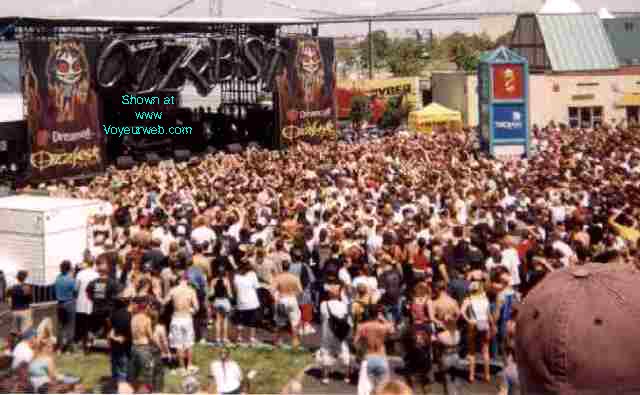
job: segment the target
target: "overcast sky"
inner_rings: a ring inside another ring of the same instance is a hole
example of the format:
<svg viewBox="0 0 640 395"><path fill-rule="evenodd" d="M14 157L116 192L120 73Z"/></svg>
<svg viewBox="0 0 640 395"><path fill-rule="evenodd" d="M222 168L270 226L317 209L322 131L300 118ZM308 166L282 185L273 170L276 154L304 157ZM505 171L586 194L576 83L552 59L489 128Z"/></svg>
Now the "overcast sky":
<svg viewBox="0 0 640 395"><path fill-rule="evenodd" d="M138 17L159 16L184 0L0 0L0 16L88 16L92 17L107 16ZM445 2L450 5L437 8L432 12L500 12L504 11L525 12L536 12L542 4L544 0L460 0L454 5L455 0L361 0L354 1L344 0L279 0L279 2L293 5L301 9L314 9L346 14L377 13L401 10L409 10ZM265 0L222 0L223 4L223 16L232 17L296 17L315 16L271 5ZM465 31L472 31L478 28L478 24L473 22L422 22L410 24L402 23L386 24L382 26L389 29L414 27L421 28L432 28L437 31L448 32L456 30ZM640 11L640 0L576 0L585 11L595 11L601 7L606 7L611 11ZM175 14L176 17L202 17L208 15L209 0L194 0L194 2ZM328 34L363 33L367 27L363 23L354 25L334 25L321 28L321 33Z"/></svg>

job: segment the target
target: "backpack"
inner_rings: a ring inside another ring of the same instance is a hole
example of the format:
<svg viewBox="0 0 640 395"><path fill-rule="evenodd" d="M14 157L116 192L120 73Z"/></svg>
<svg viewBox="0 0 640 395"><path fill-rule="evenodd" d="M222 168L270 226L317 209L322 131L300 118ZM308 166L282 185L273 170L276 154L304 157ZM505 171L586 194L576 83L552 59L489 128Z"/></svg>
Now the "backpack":
<svg viewBox="0 0 640 395"><path fill-rule="evenodd" d="M329 315L329 319L328 323L331 331L336 338L341 341L345 340L348 336L351 330L351 326L347 319L349 315L345 315L342 319L337 317L331 312L330 306L328 301L327 303L327 308Z"/></svg>

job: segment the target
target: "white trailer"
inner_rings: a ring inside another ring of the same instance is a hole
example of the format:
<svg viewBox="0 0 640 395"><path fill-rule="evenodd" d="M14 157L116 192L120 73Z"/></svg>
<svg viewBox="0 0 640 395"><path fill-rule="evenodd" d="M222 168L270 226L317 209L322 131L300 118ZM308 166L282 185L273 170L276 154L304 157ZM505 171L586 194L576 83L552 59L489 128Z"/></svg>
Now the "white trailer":
<svg viewBox="0 0 640 395"><path fill-rule="evenodd" d="M29 274L28 283L39 286L51 285L59 273L59 264L66 259L75 264L82 262L83 252L91 243L89 218L94 215L108 212L108 203L97 200L72 199L25 195L0 198L0 268L9 280L14 278L18 270L27 270Z"/></svg>

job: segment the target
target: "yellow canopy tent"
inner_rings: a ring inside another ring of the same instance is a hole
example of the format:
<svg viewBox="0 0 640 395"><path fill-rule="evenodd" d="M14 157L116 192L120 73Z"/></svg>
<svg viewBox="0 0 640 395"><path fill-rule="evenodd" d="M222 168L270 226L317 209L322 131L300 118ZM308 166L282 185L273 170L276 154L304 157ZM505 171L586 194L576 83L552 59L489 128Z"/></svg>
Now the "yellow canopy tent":
<svg viewBox="0 0 640 395"><path fill-rule="evenodd" d="M445 107L437 103L432 103L421 110L411 112L409 115L408 125L410 130L420 132L429 133L441 126L444 126L450 129L460 129L462 122L462 116L460 112Z"/></svg>

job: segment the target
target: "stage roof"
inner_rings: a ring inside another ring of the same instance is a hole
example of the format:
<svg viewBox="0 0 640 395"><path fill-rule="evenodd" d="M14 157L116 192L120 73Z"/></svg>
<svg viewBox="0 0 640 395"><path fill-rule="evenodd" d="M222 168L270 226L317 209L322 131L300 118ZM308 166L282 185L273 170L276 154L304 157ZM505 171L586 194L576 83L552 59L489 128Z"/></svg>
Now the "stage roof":
<svg viewBox="0 0 640 395"><path fill-rule="evenodd" d="M114 24L135 26L144 25L163 25L167 26L174 25L197 24L201 25L218 24L273 25L302 25L317 24L316 20L300 18L254 18L232 17L204 17L200 18L150 17L141 17L137 18L123 17L54 17L40 18L15 16L16 17L4 17L0 18L0 24L7 23L14 23L20 26L30 25L47 26L113 26Z"/></svg>

